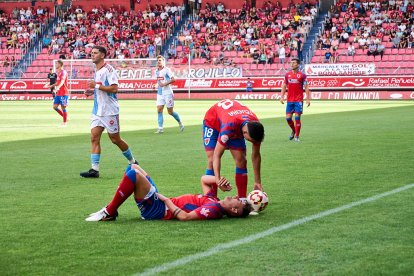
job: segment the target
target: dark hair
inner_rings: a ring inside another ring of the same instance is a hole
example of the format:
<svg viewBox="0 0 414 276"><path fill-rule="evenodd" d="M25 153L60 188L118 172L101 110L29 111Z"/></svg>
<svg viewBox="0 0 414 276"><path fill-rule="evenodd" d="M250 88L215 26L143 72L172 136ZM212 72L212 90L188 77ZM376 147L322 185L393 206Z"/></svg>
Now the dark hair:
<svg viewBox="0 0 414 276"><path fill-rule="evenodd" d="M244 218L248 216L249 215L252 210L253 212L253 208L251 204L247 202L245 202L243 208L242 213L240 217Z"/></svg>
<svg viewBox="0 0 414 276"><path fill-rule="evenodd" d="M62 67L64 64L62 60L61 60L57 60L57 64L58 62Z"/></svg>
<svg viewBox="0 0 414 276"><path fill-rule="evenodd" d="M292 61L297 61L298 64L302 63L301 62L299 58L295 57L290 60Z"/></svg>
<svg viewBox="0 0 414 276"><path fill-rule="evenodd" d="M92 49L96 49L100 52L104 54L104 57L106 57L107 53L107 49L105 47L101 46L96 46L92 47Z"/></svg>
<svg viewBox="0 0 414 276"><path fill-rule="evenodd" d="M246 218L253 210L253 208L251 204L246 201L246 202L243 203L243 207L242 212L240 215L235 215L231 213L226 213L227 217L232 218Z"/></svg>
<svg viewBox="0 0 414 276"><path fill-rule="evenodd" d="M248 132L250 137L257 142L262 142L264 138L264 129L263 125L259 122L248 122L247 125Z"/></svg>

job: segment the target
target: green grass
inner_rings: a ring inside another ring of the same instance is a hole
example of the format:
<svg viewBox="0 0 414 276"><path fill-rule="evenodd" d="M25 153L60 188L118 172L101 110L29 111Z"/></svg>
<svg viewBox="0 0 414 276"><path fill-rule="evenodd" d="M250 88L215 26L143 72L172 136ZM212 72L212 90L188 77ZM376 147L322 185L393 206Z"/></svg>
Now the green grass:
<svg viewBox="0 0 414 276"><path fill-rule="evenodd" d="M68 128L58 128L60 120L49 102L0 102L0 214L1 236L0 269L4 275L132 275L180 258L205 251L220 244L243 238L292 221L394 189L414 182L413 158L414 154L413 132L414 118L414 103L395 101L367 102L341 102L315 101L310 108L305 108L301 144L288 141L289 130L284 119L284 106L276 102L266 101L244 102L262 119L266 132L262 153L262 181L271 201L268 208L257 217L211 221L180 222L176 221L142 221L131 198L119 209L120 215L115 223L87 223L83 219L109 202L121 178L126 162L118 150L104 134L102 141L101 179L80 179L79 172L89 168L89 122L92 101L72 101L69 108L70 120ZM161 273L167 275L316 275L414 275L414 188L409 190L292 228ZM186 126L185 133L178 133L176 122L170 117L164 118L168 128L163 135L155 135L156 111L153 101L121 101L121 122L122 136L129 144L143 167L152 175L160 191L169 196L199 192L199 178L205 170L206 160L201 138L201 121L205 111L213 101L178 101L175 106ZM233 179L234 163L227 152L223 161L223 174Z"/></svg>

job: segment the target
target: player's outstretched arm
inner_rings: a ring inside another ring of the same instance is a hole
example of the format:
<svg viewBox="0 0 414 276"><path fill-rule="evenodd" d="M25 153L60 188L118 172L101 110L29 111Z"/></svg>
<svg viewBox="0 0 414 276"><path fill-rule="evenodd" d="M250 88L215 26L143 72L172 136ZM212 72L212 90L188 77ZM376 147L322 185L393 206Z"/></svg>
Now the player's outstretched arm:
<svg viewBox="0 0 414 276"><path fill-rule="evenodd" d="M201 177L201 183L203 194L207 194L208 193L213 189L214 189L214 186L218 187L224 192L233 190L232 189L232 186L230 182L224 177L221 177L218 184L217 182L216 184L216 180L214 176L209 175L205 175Z"/></svg>
<svg viewBox="0 0 414 276"><path fill-rule="evenodd" d="M258 189L259 190L263 190L263 188L261 182L261 161L260 144L252 144L252 156L251 154L253 168L254 174L254 190Z"/></svg>
<svg viewBox="0 0 414 276"><path fill-rule="evenodd" d="M214 150L213 157L213 167L216 183L218 185L220 181L221 177L221 173L220 175L221 169L221 160L222 156L224 153L226 148L219 142L218 142Z"/></svg>
<svg viewBox="0 0 414 276"><path fill-rule="evenodd" d="M168 208L172 212L174 217L179 220L181 221L194 220L198 219L198 218L197 214L193 211L189 213L185 212L185 211L178 207L172 202L170 198L168 198L161 194L157 193L159 199L163 201Z"/></svg>
<svg viewBox="0 0 414 276"><path fill-rule="evenodd" d="M309 86L307 83L305 86L306 99L306 103L308 107L309 107L311 103L310 102L311 98L310 100L310 95Z"/></svg>
<svg viewBox="0 0 414 276"><path fill-rule="evenodd" d="M284 104L284 99L286 91L286 84L284 84L286 83L282 84L281 91L281 96L279 101L283 104Z"/></svg>

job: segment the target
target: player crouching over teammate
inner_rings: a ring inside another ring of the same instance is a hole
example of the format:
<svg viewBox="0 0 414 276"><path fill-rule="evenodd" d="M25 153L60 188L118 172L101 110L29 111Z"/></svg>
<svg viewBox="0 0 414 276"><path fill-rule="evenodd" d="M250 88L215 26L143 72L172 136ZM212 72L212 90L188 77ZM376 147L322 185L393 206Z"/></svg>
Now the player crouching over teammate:
<svg viewBox="0 0 414 276"><path fill-rule="evenodd" d="M225 215L229 217L247 217L252 209L250 204L239 200L238 197L226 197L222 200L217 199L217 185L214 176L202 175L201 183L203 194L188 194L172 198L168 198L158 192L156 187L150 176L138 165L134 164L128 166L119 186L111 202L104 208L85 219L87 221L108 221L115 220L118 215L117 210L129 196L133 194L137 205L140 210L142 218L146 220L165 220L176 219L184 221L189 220L196 220L219 219ZM219 187L224 191L231 189L229 182L223 177Z"/></svg>

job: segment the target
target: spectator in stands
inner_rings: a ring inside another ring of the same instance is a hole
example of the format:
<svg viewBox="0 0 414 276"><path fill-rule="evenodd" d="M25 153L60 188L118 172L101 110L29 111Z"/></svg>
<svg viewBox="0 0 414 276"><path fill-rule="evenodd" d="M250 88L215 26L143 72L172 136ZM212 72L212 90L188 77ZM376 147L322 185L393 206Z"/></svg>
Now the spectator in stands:
<svg viewBox="0 0 414 276"><path fill-rule="evenodd" d="M63 36L64 35L59 35L58 39L57 40L57 44L58 44L60 48L64 46L65 42L65 40Z"/></svg>
<svg viewBox="0 0 414 276"><path fill-rule="evenodd" d="M51 46L51 52L49 53L53 54L57 54L59 51L59 44L58 46L57 41L55 41Z"/></svg>
<svg viewBox="0 0 414 276"><path fill-rule="evenodd" d="M377 45L373 42L372 41L368 47L367 55L370 56L372 55L373 56L377 55Z"/></svg>
<svg viewBox="0 0 414 276"><path fill-rule="evenodd" d="M158 56L161 52L162 44L162 39L160 35L156 35L155 40L154 38L154 42L156 47L156 53Z"/></svg>
<svg viewBox="0 0 414 276"><path fill-rule="evenodd" d="M359 38L357 42L358 42L359 48L360 49L366 49L367 47L366 41L367 42L366 38L362 36L363 37Z"/></svg>
<svg viewBox="0 0 414 276"><path fill-rule="evenodd" d="M338 53L337 49L333 48L331 57L330 58L330 63L337 63L337 62L339 58L339 51Z"/></svg>
<svg viewBox="0 0 414 276"><path fill-rule="evenodd" d="M343 29L341 35L340 34L341 42L348 43L349 38L349 34L344 30L346 29Z"/></svg>
<svg viewBox="0 0 414 276"><path fill-rule="evenodd" d="M284 45L282 45L279 50L279 59L281 64L284 64L285 62L286 54L286 50Z"/></svg>
<svg viewBox="0 0 414 276"><path fill-rule="evenodd" d="M73 59L79 59L80 57L80 52L78 47L74 48L74 49L72 53Z"/></svg>
<svg viewBox="0 0 414 276"><path fill-rule="evenodd" d="M169 59L175 59L177 55L176 49L173 44L170 44L169 49L168 47L167 54Z"/></svg>
<svg viewBox="0 0 414 276"><path fill-rule="evenodd" d="M407 37L404 33L401 37L400 41L398 45L398 48L407 48L408 42Z"/></svg>
<svg viewBox="0 0 414 276"><path fill-rule="evenodd" d="M152 43L148 45L148 57L151 58L155 58L156 56L156 46L155 48L154 43L153 45Z"/></svg>
<svg viewBox="0 0 414 276"><path fill-rule="evenodd" d="M392 39L391 37L392 44L393 43L392 47L394 48L398 48L400 44L400 40L401 40L399 36L395 34L397 33L393 32L391 35Z"/></svg>
<svg viewBox="0 0 414 276"><path fill-rule="evenodd" d="M3 67L4 67L6 71L10 65L10 63L9 56L5 56L3 63Z"/></svg>
<svg viewBox="0 0 414 276"><path fill-rule="evenodd" d="M408 37L407 42L407 48L412 48L414 44L414 37L413 33L414 35L413 31Z"/></svg>
<svg viewBox="0 0 414 276"><path fill-rule="evenodd" d="M253 64L257 64L259 63L260 55L258 51L259 50L254 50L253 54L252 55L253 60L252 62Z"/></svg>
<svg viewBox="0 0 414 276"><path fill-rule="evenodd" d="M350 43L347 50L347 55L350 56L354 56L355 54L355 48L352 42L350 42Z"/></svg>
<svg viewBox="0 0 414 276"><path fill-rule="evenodd" d="M181 52L181 58L180 56L181 60L180 63L183 64L188 64L188 59L187 55L183 52Z"/></svg>
<svg viewBox="0 0 414 276"><path fill-rule="evenodd" d="M267 57L265 52L263 50L260 55L259 62L259 64L264 64L262 65L266 64L267 60Z"/></svg>
<svg viewBox="0 0 414 276"><path fill-rule="evenodd" d="M381 61L382 60L385 50L385 46L382 44L378 44L377 47L377 55L378 53L381 57Z"/></svg>
<svg viewBox="0 0 414 276"><path fill-rule="evenodd" d="M43 48L48 48L51 42L51 40L49 36L47 35L46 34L42 40L43 44Z"/></svg>
<svg viewBox="0 0 414 276"><path fill-rule="evenodd" d="M224 58L223 63L223 65L227 67L234 66L234 63L232 59L230 58Z"/></svg>
<svg viewBox="0 0 414 276"><path fill-rule="evenodd" d="M219 54L218 53L218 58L216 62L218 63L215 65L219 64L223 64L225 56L224 51L223 47L222 49L221 47Z"/></svg>
<svg viewBox="0 0 414 276"><path fill-rule="evenodd" d="M300 61L303 61L303 42L302 42L300 34L298 34L295 38L296 42L297 54Z"/></svg>
<svg viewBox="0 0 414 276"><path fill-rule="evenodd" d="M330 49L326 49L326 51L324 55L324 61L322 62L326 63L329 63L331 60L332 53L331 53Z"/></svg>
<svg viewBox="0 0 414 276"><path fill-rule="evenodd" d="M216 10L217 8L217 12L222 13L223 13L225 12L225 8L223 3L221 2L220 1L217 5Z"/></svg>

